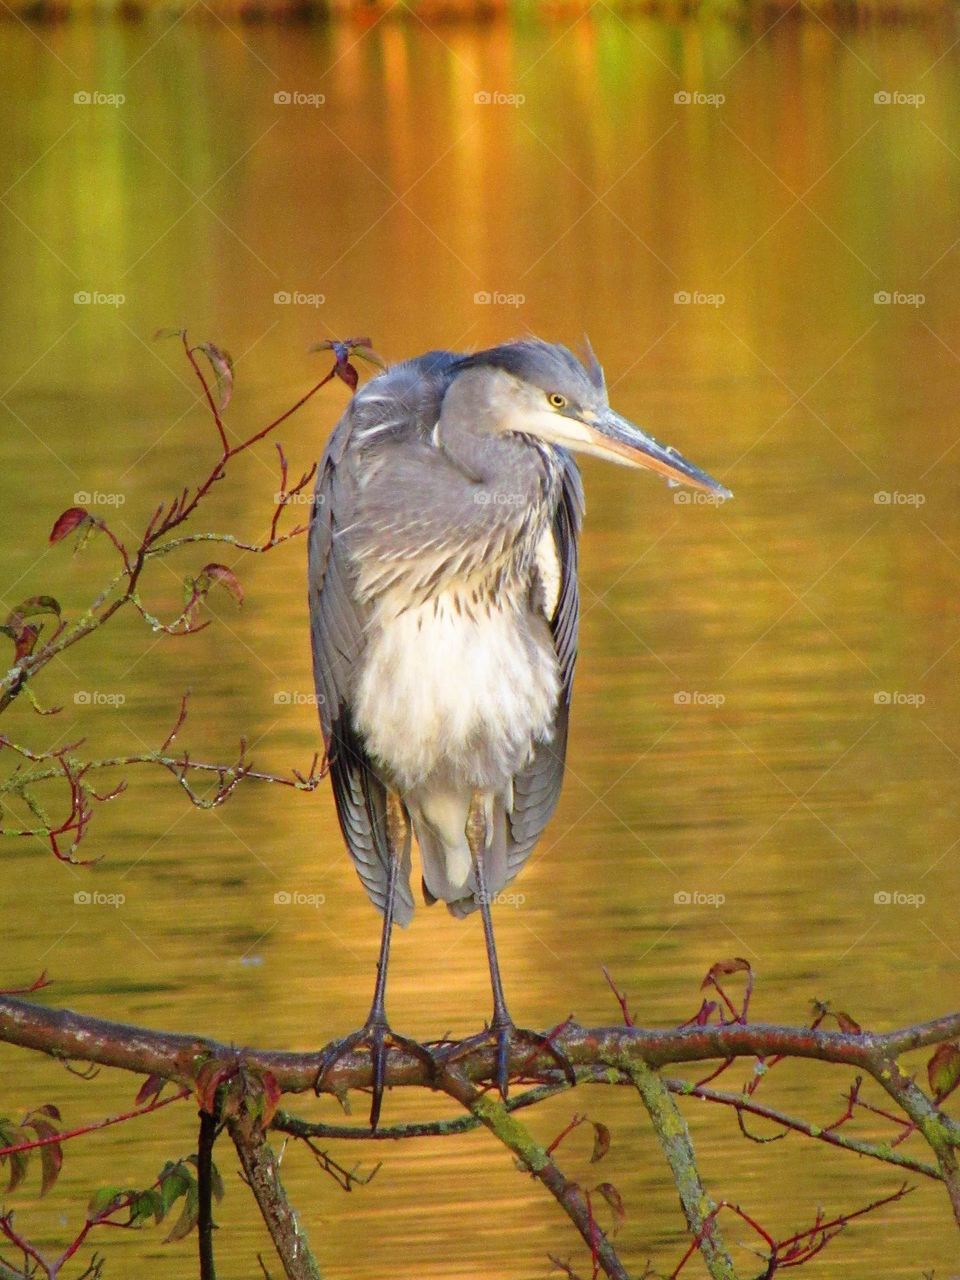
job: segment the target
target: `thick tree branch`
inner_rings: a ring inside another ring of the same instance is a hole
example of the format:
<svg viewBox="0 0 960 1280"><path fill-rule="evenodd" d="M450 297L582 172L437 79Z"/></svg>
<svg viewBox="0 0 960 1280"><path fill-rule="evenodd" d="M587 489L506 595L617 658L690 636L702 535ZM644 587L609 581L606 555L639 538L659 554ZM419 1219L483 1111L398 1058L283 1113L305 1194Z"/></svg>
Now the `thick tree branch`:
<svg viewBox="0 0 960 1280"><path fill-rule="evenodd" d="M258 1121L246 1111L228 1121L229 1131L237 1150L245 1177L255 1197L289 1280L322 1280L320 1269L310 1249L305 1232L288 1200L279 1175L279 1162Z"/></svg>
<svg viewBox="0 0 960 1280"><path fill-rule="evenodd" d="M671 1170L688 1226L699 1246L712 1280L737 1280L734 1264L723 1242L716 1215L717 1206L703 1185L696 1163L687 1125L665 1083L641 1061L632 1066L630 1074L653 1124L654 1130Z"/></svg>

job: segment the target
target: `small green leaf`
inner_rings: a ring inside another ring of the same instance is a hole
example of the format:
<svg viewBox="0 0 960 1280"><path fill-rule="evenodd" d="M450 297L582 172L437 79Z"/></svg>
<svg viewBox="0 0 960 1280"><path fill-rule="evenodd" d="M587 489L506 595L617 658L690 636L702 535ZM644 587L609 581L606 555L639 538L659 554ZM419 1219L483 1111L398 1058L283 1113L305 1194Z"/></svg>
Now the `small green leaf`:
<svg viewBox="0 0 960 1280"><path fill-rule="evenodd" d="M173 1243L183 1238L190 1233L196 1224L199 1216L199 1191L197 1186L194 1182L186 1192L182 1210L178 1219L165 1238L164 1243Z"/></svg>
<svg viewBox="0 0 960 1280"><path fill-rule="evenodd" d="M51 1143L39 1148L42 1176L40 1195L45 1195L55 1184L62 1168L63 1162L63 1153L60 1143Z"/></svg>
<svg viewBox="0 0 960 1280"><path fill-rule="evenodd" d="M5 1158L9 1161L10 1171L7 1189L8 1193L15 1191L25 1177L28 1167L28 1153L24 1151L10 1151ZM20 1142L24 1139L21 1131Z"/></svg>
<svg viewBox="0 0 960 1280"><path fill-rule="evenodd" d="M154 332L153 340L163 340L175 337L182 338L186 336L186 329L181 327L161 327Z"/></svg>
<svg viewBox="0 0 960 1280"><path fill-rule="evenodd" d="M160 1193L154 1189L149 1189L138 1194L130 1206L131 1219L130 1226L140 1226L145 1224L151 1217L157 1225L162 1220L164 1209Z"/></svg>
<svg viewBox="0 0 960 1280"><path fill-rule="evenodd" d="M43 595L27 598L11 610L6 620L6 625L10 627L18 627L26 617L36 616L44 614L52 614L59 618L61 614L61 607L58 601L52 596Z"/></svg>
<svg viewBox="0 0 960 1280"><path fill-rule="evenodd" d="M117 1186L104 1186L94 1192L89 1201L87 1209L87 1219L91 1221L103 1215L124 1194L123 1189Z"/></svg>
<svg viewBox="0 0 960 1280"><path fill-rule="evenodd" d="M179 1197L188 1193L191 1187L195 1182L192 1172L184 1162L180 1161L176 1163L168 1163L161 1172L159 1190L162 1210L161 1217L165 1214Z"/></svg>

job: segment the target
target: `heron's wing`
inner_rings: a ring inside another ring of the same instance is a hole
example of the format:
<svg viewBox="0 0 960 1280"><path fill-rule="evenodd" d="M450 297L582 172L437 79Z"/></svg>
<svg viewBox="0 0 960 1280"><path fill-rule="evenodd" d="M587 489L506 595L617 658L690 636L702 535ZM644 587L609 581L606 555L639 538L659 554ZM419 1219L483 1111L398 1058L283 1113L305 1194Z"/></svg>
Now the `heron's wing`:
<svg viewBox="0 0 960 1280"><path fill-rule="evenodd" d="M508 819L507 871L509 880L518 874L552 814L558 800L563 778L570 704L578 638L579 598L577 575L578 540L584 506L582 487L578 470L572 458L565 454L560 498L553 521L552 530L560 571L560 583L553 615L547 618L558 658L561 686L552 741L539 745L530 764L514 778L514 805Z"/></svg>
<svg viewBox="0 0 960 1280"><path fill-rule="evenodd" d="M356 500L356 479L349 449L356 416L351 406L334 432L319 465L309 536L309 602L315 683L335 802L342 833L364 887L378 911L385 909L389 860L386 832L387 788L375 770L352 723L350 709L353 684L364 647L364 608L356 598L353 577L342 542L334 536L348 522ZM413 913L408 866L401 869L395 902L396 922L406 925Z"/></svg>

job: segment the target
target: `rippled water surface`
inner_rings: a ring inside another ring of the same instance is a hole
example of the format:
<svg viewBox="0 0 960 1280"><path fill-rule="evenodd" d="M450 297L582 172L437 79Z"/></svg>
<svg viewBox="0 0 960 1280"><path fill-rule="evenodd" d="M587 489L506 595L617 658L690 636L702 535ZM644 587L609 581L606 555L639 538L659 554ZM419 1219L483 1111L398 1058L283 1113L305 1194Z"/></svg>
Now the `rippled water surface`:
<svg viewBox="0 0 960 1280"><path fill-rule="evenodd" d="M48 591L76 615L112 569L107 547L46 546L52 518L86 491L125 538L212 459L213 437L176 344L150 344L157 326L184 323L233 351L239 387L228 420L239 436L293 402L325 365L305 349L319 338L367 332L391 360L441 345L477 347L527 330L574 344L587 331L606 367L613 403L730 484L737 499L717 510L642 475L586 461L582 639L566 788L557 814L497 923L507 987L519 1022L615 1019L599 965L608 964L646 1024L671 1025L696 1010L699 981L714 959L740 954L757 970L756 1015L799 1022L819 996L874 1029L922 1019L956 1006L960 616L958 209L960 80L951 33L780 22L771 33L615 19L600 6L590 16L522 27L378 23L285 31L217 25L2 27L2 377L0 594L5 605ZM247 785L219 811L198 814L168 775L131 769L127 796L96 814L86 847L97 866L73 871L28 839L4 845L4 986L50 971L49 1001L97 1014L246 1043L309 1048L358 1023L369 999L379 928L341 847L330 796ZM18 704L3 729L37 743L87 736L90 754L133 753L162 740L188 687L193 709L180 741L202 759L229 761L242 734L262 769L304 768L317 745L304 604L304 547L299 540L264 557L230 554L248 599L213 599L215 624L190 640L165 639L127 617L47 671L37 693L64 712L43 722ZM581 1257L575 1236L502 1152L475 1136L389 1148L374 1186L346 1198L298 1152L287 1152L286 1175L328 1276L546 1276L548 1253ZM817 1145L746 1145L729 1115L690 1111L710 1187L784 1234L893 1190L893 1171ZM489 1010L480 928L432 910L395 940L390 1003L396 1026L420 1037L475 1029ZM70 1149L59 1193L40 1203L18 1192L20 1223L53 1251L97 1184L147 1185L165 1159L194 1149L192 1110L101 1133ZM626 1199L625 1256L670 1270L685 1248L674 1190L634 1102L597 1091L576 1103L615 1132L604 1174ZM910 1198L845 1232L809 1273L850 1278L945 1276L956 1257L944 1194L926 1182ZM56 1097L71 1125L118 1110L135 1091L110 1071L87 1083L2 1048L2 1108L11 1114ZM205 526L262 538L278 480L267 443L214 494ZM784 1066L766 1084L769 1100L826 1123L841 1111L846 1072ZM232 1172L217 1241L223 1277L250 1277L268 1240ZM108 1237L108 1274L187 1275L194 1244L163 1245L152 1230ZM281 430L294 471L310 465L346 399L337 384ZM203 552L186 551L147 580L148 603L169 618ZM566 1148L568 1169L588 1186L601 1179L575 1135ZM574 1108L561 1098L530 1123L551 1138ZM387 1117L431 1113L429 1101L389 1097ZM74 893L124 894L122 907L75 905ZM123 105L74 103L76 93L125 94ZM323 896L322 906L275 904L281 892ZM73 302L83 292L125 296L122 305ZM875 102L875 94L923 94L922 105ZM275 102L275 94L324 95L323 105ZM923 897L919 907L876 902L895 893Z"/></svg>

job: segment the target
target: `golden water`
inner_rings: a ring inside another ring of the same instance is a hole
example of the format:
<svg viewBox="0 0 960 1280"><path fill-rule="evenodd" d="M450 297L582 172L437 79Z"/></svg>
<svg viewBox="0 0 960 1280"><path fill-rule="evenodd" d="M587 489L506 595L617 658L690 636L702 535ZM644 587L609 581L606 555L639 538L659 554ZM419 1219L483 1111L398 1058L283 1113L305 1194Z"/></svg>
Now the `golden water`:
<svg viewBox="0 0 960 1280"><path fill-rule="evenodd" d="M290 404L326 365L305 349L321 337L368 333L391 360L440 345L475 347L528 331L575 344L586 331L605 364L614 405L730 484L737 499L721 509L687 503L649 477L587 462L582 635L567 783L559 811L497 924L508 992L519 1022L615 1019L599 965L608 964L646 1024L671 1025L694 1012L700 978L716 958L745 955L758 972L757 1016L799 1022L819 996L877 1030L935 1015L957 1004L957 864L960 337L956 208L960 199L960 57L945 33L781 25L760 41L725 26L626 23L601 11L566 25L228 30L220 25L0 27L4 156L0 594L5 606L44 591L79 612L111 567L106 548L46 547L51 520L82 491L122 497L98 508L126 537L212 458L213 437L175 344L151 345L154 328L183 322L237 357L238 392L228 418L238 436ZM48 1000L95 1014L263 1045L309 1048L357 1024L369 999L379 928L341 847L330 797L248 785L217 813L196 813L170 777L140 770L124 798L96 814L86 848L96 867L70 871L30 840L5 844L3 986L51 972ZM91 754L138 750L161 741L188 686L193 710L180 741L202 759L229 759L243 733L263 769L305 768L315 747L301 541L265 557L229 556L248 593L243 610L214 597L215 625L190 640L167 640L126 617L45 674L37 693L64 713L44 722L18 704L3 729L39 742L87 735ZM294 1149L285 1174L328 1276L546 1276L548 1252L583 1258L571 1229L484 1135L373 1151L386 1162L373 1186L346 1198ZM791 1138L768 1148L745 1144L729 1115L691 1108L691 1125L713 1193L739 1201L782 1235L894 1189L894 1171ZM599 1091L553 1103L530 1123L550 1138L578 1107L612 1124L615 1146L598 1171L576 1135L564 1151L582 1182L614 1181L628 1204L623 1250L638 1272L648 1255L669 1271L685 1247L674 1192L634 1101ZM389 1005L397 1028L421 1036L476 1029L489 1008L479 926L432 910L395 941ZM18 1220L51 1250L68 1240L95 1185L147 1185L165 1159L194 1149L193 1112L185 1107L71 1144L59 1190L41 1204L17 1192ZM927 1183L905 1202L855 1224L809 1271L848 1278L946 1276L956 1255L944 1193ZM107 1071L89 1083L3 1047L1 1111L58 1099L71 1126L129 1105L136 1085ZM206 526L262 537L277 484L272 447L264 444L214 496ZM769 1099L824 1123L840 1112L847 1072L784 1065L765 1086ZM231 1171L217 1241L223 1277L250 1277L268 1240ZM189 1275L193 1240L168 1247L151 1231L108 1235L108 1275ZM310 465L346 399L337 384L280 432L294 470ZM150 604L172 617L198 552L150 579ZM75 906L74 893L123 893L122 908ZM386 1117L429 1113L428 1102L389 1097ZM280 891L324 895L322 907L274 905ZM924 895L921 907L876 905L876 892ZM880 291L925 295L924 305L874 303ZM73 103L76 92L126 95L123 105ZM123 305L73 303L81 291L125 295ZM924 104L874 103L876 92L925 95ZM721 105L675 103L676 92L725 96ZM274 103L274 94L325 95L323 105ZM724 296L722 305L675 303L677 292ZM724 896L721 906L676 903L683 892ZM281 292L324 296L321 305L274 303ZM122 706L77 703L82 693L123 696Z"/></svg>

